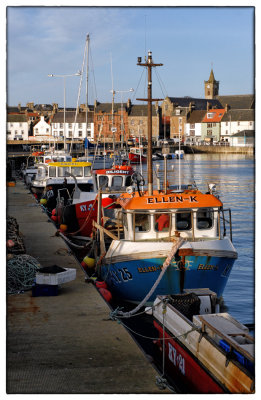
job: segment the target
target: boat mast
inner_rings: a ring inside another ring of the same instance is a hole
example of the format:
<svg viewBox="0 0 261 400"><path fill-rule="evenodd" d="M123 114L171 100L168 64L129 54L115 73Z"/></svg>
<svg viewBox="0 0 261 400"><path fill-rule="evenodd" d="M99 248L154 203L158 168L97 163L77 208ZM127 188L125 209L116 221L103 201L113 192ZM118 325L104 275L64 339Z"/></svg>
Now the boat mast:
<svg viewBox="0 0 261 400"><path fill-rule="evenodd" d="M138 61L137 65L146 67L148 70L148 99L138 99L136 100L147 101L148 103L148 140L147 161L148 184L148 194L151 195L153 194L153 180L152 157L152 101L160 101L164 99L152 99L152 67L162 66L164 64L157 64L153 63L152 56L152 52L148 50L148 56L147 61L145 58L145 63L141 63L142 59L141 57L138 57Z"/></svg>
<svg viewBox="0 0 261 400"><path fill-rule="evenodd" d="M86 69L86 137L87 147L85 150L85 156L87 156L87 162L88 160L88 91L89 67L89 43L90 39L89 34L87 34L86 41L87 50Z"/></svg>

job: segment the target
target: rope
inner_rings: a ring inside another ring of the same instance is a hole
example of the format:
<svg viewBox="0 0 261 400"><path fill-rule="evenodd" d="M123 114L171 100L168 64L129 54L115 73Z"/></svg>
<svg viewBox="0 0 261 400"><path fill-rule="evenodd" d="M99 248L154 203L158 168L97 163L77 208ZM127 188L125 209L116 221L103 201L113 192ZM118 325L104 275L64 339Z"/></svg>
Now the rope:
<svg viewBox="0 0 261 400"><path fill-rule="evenodd" d="M89 220L92 213L94 209L95 205L96 201L97 203L98 198L98 194L97 194L95 199L94 200L93 204L92 202L92 207L84 222L80 228L76 231L72 233L68 233L68 235L73 236L82 231L83 229L86 225Z"/></svg>
<svg viewBox="0 0 261 400"><path fill-rule="evenodd" d="M35 277L36 273L41 266L39 262L34 258L28 255L24 254L22 255L18 255L8 260L7 265L7 294L17 294L30 289L35 281Z"/></svg>
<svg viewBox="0 0 261 400"><path fill-rule="evenodd" d="M60 236L73 247L77 249L83 249L87 247L86 243L85 245L77 245L70 240L63 234L60 232L59 231L59 236ZM91 241L87 244L89 245Z"/></svg>
<svg viewBox="0 0 261 400"><path fill-rule="evenodd" d="M166 259L164 263L160 274L152 287L148 293L138 306L134 309L129 312L125 312L125 313L117 309L113 312L112 311L112 315L114 318L116 314L117 316L117 312L120 317L128 318L130 317L143 307L144 305L147 301L152 295L156 289L166 271L169 266L171 261L175 254L182 245L184 243L185 239L180 237L178 241L175 241L171 249L169 254Z"/></svg>

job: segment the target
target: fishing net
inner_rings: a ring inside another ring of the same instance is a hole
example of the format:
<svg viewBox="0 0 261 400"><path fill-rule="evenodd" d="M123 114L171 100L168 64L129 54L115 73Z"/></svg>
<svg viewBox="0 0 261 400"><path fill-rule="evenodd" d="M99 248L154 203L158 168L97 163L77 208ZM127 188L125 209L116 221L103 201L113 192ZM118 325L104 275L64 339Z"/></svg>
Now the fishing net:
<svg viewBox="0 0 261 400"><path fill-rule="evenodd" d="M31 256L24 254L19 255L15 255L7 261L7 294L17 294L31 289L35 281L36 274L41 266L37 260Z"/></svg>

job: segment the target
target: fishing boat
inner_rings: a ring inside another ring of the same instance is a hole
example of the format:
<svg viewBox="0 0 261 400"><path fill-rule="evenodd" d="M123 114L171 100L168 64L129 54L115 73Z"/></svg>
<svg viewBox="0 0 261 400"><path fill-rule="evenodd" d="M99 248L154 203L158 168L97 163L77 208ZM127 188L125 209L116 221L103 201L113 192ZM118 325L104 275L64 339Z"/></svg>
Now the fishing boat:
<svg viewBox="0 0 261 400"><path fill-rule="evenodd" d="M75 184L74 178L68 174L71 174L77 177L79 187L83 190L87 191L91 190L92 186L91 163L87 162L73 161L62 161L58 162L52 162L39 164L37 168L37 172L34 178L31 183L31 191L39 201L43 195L45 188L49 187L51 186L55 197L59 189L66 188L70 194L74 188Z"/></svg>
<svg viewBox="0 0 261 400"><path fill-rule="evenodd" d="M222 393L253 394L255 389L254 376L254 338L248 327L242 324L226 312L221 312L216 307L216 294L207 289L194 289L179 295L159 296L155 299L152 309L147 309L147 313L153 315L153 323L158 332L158 339L154 342L157 350L162 356L164 373L160 379L171 378L183 386L183 393L217 394Z"/></svg>
<svg viewBox="0 0 261 400"><path fill-rule="evenodd" d="M129 150L129 155L128 153L129 160L131 164L139 164L140 162L145 163L147 160L147 158L143 151L143 148L141 147L131 147Z"/></svg>
<svg viewBox="0 0 261 400"><path fill-rule="evenodd" d="M182 293L186 289L207 287L221 297L234 263L237 258L237 252L232 243L231 211L224 209L223 204L218 197L214 195L214 185L210 184L205 194L192 185L180 185L168 187L165 173L164 188L156 190L153 187L152 154L151 138L152 134L152 121L148 117L148 188L144 191L144 186L137 182L137 188L121 194L117 201L121 206L121 218L122 230L106 247L106 243L101 243L101 248L106 250L105 254L101 251L102 260L99 272L101 277L107 284L113 296L128 302L144 304L151 304L158 295ZM143 65L139 60L138 64L148 67L148 79L151 83L151 68L160 65L153 63L151 52ZM152 83L148 88L148 107L151 107L151 93ZM98 231L102 232L102 226L97 226Z"/></svg>
<svg viewBox="0 0 261 400"><path fill-rule="evenodd" d="M78 177L75 181L75 188L70 202L67 202L64 208L64 201L58 200L56 210L54 217L59 217L59 221L66 229L65 233L72 236L76 232L82 237L90 237L93 229L93 221L96 221L99 207L99 202L101 202L102 213L101 217L103 226L106 226L106 219L115 219L114 209L121 206L115 204L116 198L131 185L134 172L131 166L115 166L111 168L96 170L92 172L93 184L92 190L88 191L89 192L80 190L78 183Z"/></svg>

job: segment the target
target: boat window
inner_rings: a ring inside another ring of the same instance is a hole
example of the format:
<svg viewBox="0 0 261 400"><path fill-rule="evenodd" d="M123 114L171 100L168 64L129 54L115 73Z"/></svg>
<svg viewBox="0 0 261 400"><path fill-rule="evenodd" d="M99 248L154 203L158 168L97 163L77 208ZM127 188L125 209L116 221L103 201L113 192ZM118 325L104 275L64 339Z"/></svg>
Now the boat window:
<svg viewBox="0 0 261 400"><path fill-rule="evenodd" d="M120 187L122 186L123 178L122 176L113 176L112 179L112 186L115 187Z"/></svg>
<svg viewBox="0 0 261 400"><path fill-rule="evenodd" d="M150 222L149 217L151 217L147 214L135 214L135 232L144 232L150 230Z"/></svg>
<svg viewBox="0 0 261 400"><path fill-rule="evenodd" d="M170 223L170 214L164 213L155 213L154 218L154 228L156 232L167 232L169 231Z"/></svg>
<svg viewBox="0 0 261 400"><path fill-rule="evenodd" d="M128 226L127 215L124 211L122 214L122 219L123 227L127 229L125 230L128 230Z"/></svg>
<svg viewBox="0 0 261 400"><path fill-rule="evenodd" d="M101 175L98 179L99 179L99 188L103 188L108 187L108 176Z"/></svg>
<svg viewBox="0 0 261 400"><path fill-rule="evenodd" d="M74 176L78 177L82 177L83 175L83 171L82 167L71 167L71 172Z"/></svg>
<svg viewBox="0 0 261 400"><path fill-rule="evenodd" d="M63 177L65 176L65 172L69 172L69 167L58 167L58 177Z"/></svg>
<svg viewBox="0 0 261 400"><path fill-rule="evenodd" d="M197 229L209 229L213 227L213 218L214 220L213 210L211 209L201 209L197 211Z"/></svg>
<svg viewBox="0 0 261 400"><path fill-rule="evenodd" d="M125 186L130 186L132 182L131 180L131 176L128 176L126 177Z"/></svg>
<svg viewBox="0 0 261 400"><path fill-rule="evenodd" d="M52 166L50 167L49 168L49 177L55 177L56 175L56 167Z"/></svg>
<svg viewBox="0 0 261 400"><path fill-rule="evenodd" d="M90 166L86 166L85 168L84 166L84 176L91 176L91 167Z"/></svg>
<svg viewBox="0 0 261 400"><path fill-rule="evenodd" d="M186 230L190 230L191 228L191 212L189 211L187 212L177 212L176 215L176 229L180 231Z"/></svg>
<svg viewBox="0 0 261 400"><path fill-rule="evenodd" d="M46 175L46 171L44 167L38 167L38 172L37 170L38 178L40 179L44 179Z"/></svg>

